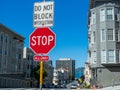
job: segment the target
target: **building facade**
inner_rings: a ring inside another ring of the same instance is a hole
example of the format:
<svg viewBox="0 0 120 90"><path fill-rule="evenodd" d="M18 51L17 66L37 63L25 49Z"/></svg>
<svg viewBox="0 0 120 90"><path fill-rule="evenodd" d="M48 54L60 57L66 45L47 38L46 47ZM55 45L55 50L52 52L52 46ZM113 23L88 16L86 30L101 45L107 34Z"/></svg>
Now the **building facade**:
<svg viewBox="0 0 120 90"><path fill-rule="evenodd" d="M35 80L34 73L34 68L38 66L39 64L39 63L34 61L33 58L35 54L30 48L26 47L24 47L23 52L23 71L25 79L25 80L30 82L30 87L37 87L37 80Z"/></svg>
<svg viewBox="0 0 120 90"><path fill-rule="evenodd" d="M88 85L90 85L90 81L92 73L91 75L91 71L92 72L90 67L90 63L88 61L87 63L86 61L85 66L84 72L85 80L84 82Z"/></svg>
<svg viewBox="0 0 120 90"><path fill-rule="evenodd" d="M90 7L88 21L88 28L89 28L88 32L89 48L88 53L89 57L88 58L90 65L90 66L92 70L92 78L96 81L96 85L97 83L101 83L104 86L113 85L117 82L120 82L120 1L118 0L90 0Z"/></svg>
<svg viewBox="0 0 120 90"><path fill-rule="evenodd" d="M47 73L47 77L45 77L44 82L45 85L48 85L53 83L53 76L54 68L52 64L52 60L47 60L49 61L45 61L44 64L44 69L45 69Z"/></svg>
<svg viewBox="0 0 120 90"><path fill-rule="evenodd" d="M55 85L59 85L67 83L69 80L69 70L64 69L60 68L62 69L56 69L58 70L54 69L53 76L53 84Z"/></svg>
<svg viewBox="0 0 120 90"><path fill-rule="evenodd" d="M23 52L23 60L24 64L23 62L24 68L23 67L24 74L26 79L30 79L33 78L33 70L38 64L38 62L36 62L33 60L33 56L36 55L34 53L30 48L24 47Z"/></svg>
<svg viewBox="0 0 120 90"><path fill-rule="evenodd" d="M24 37L23 37L9 29L9 28L6 27L1 24L0 25L0 74L5 74L22 73L23 71L23 51L24 41Z"/></svg>
<svg viewBox="0 0 120 90"><path fill-rule="evenodd" d="M61 68L69 70L70 74L71 75L69 75L71 80L75 78L75 60L73 60L70 58L61 58L58 60L56 60L56 69L61 69Z"/></svg>
<svg viewBox="0 0 120 90"><path fill-rule="evenodd" d="M1 24L0 25L0 87L24 87L26 86L27 88L28 82L24 80L23 73L23 53L24 39L26 39L22 36L18 34Z"/></svg>

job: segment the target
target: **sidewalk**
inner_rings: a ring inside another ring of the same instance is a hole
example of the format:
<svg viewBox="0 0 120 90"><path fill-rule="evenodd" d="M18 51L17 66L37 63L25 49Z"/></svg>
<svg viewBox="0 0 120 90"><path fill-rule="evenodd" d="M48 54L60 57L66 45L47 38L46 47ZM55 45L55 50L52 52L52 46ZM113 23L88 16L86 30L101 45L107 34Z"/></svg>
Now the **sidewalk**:
<svg viewBox="0 0 120 90"><path fill-rule="evenodd" d="M97 90L120 90L120 85L116 85L118 86L113 86L107 87L100 89Z"/></svg>

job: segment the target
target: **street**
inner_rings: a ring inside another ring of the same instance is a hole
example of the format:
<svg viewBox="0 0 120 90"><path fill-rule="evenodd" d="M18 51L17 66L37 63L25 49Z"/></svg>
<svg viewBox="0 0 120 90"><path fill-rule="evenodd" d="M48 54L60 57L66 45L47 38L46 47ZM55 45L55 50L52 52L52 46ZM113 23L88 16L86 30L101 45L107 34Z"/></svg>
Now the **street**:
<svg viewBox="0 0 120 90"><path fill-rule="evenodd" d="M1 90L39 90L41 89L35 88L28 88L30 89L22 88L13 88L15 89L11 88L4 88L0 89ZM46 88L41 90L45 90L69 90L71 89L52 89L48 88L50 89L48 89ZM77 89L73 89L71 90L76 90Z"/></svg>
<svg viewBox="0 0 120 90"><path fill-rule="evenodd" d="M39 88L28 88L26 89L26 88L2 88L0 90L41 90ZM120 90L120 85L117 86L110 86L110 87L106 87L101 89L97 89L97 90ZM46 88L46 89L43 88L42 90L88 90L88 89L50 89L50 88L49 89ZM91 90L90 88L89 90ZM93 89L92 90L93 90Z"/></svg>

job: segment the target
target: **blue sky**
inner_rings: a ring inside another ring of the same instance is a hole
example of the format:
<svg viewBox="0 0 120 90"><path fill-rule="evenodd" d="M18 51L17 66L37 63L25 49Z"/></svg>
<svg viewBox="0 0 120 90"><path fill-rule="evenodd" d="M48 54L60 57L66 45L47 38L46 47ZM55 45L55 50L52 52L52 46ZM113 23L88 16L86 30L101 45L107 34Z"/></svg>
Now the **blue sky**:
<svg viewBox="0 0 120 90"><path fill-rule="evenodd" d="M47 55L49 55L51 60L53 60L53 64L55 67L55 61L60 58L71 58L75 60L76 60L76 67L79 67L84 66L84 63L87 59L87 50L88 46L87 33L88 27L87 29L88 10L89 4L89 0L54 0L55 4L54 9L55 7L54 14L54 26L50 28L54 31L54 32L56 35L56 45L54 49ZM25 37L25 46L29 47L29 36L33 31L36 28L33 28L33 8L34 2L41 2L44 0L1 0L0 3L0 23L1 23L6 26L12 30Z"/></svg>

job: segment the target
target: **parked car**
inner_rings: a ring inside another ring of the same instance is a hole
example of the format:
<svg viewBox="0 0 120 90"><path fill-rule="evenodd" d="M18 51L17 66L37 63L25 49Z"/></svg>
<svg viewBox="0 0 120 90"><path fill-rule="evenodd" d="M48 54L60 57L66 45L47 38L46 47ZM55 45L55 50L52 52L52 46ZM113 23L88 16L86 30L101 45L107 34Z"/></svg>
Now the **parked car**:
<svg viewBox="0 0 120 90"><path fill-rule="evenodd" d="M73 83L75 84L71 84L70 88L73 89L77 89L77 84Z"/></svg>
<svg viewBox="0 0 120 90"><path fill-rule="evenodd" d="M63 84L62 83L61 88L67 88L65 84Z"/></svg>

